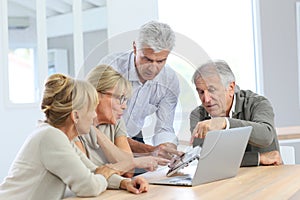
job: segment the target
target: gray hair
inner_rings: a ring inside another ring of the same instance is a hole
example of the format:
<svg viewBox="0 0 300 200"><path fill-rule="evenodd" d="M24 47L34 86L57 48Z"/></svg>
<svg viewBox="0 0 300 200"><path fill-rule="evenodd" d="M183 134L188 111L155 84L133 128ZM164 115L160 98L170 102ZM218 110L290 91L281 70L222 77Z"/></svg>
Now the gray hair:
<svg viewBox="0 0 300 200"><path fill-rule="evenodd" d="M156 52L162 51L163 50L167 50L171 51L175 45L175 34L173 30L171 29L169 25L162 23L154 21L150 21L142 26L140 28L137 40L135 41L138 49L141 49L147 46L154 50Z"/></svg>
<svg viewBox="0 0 300 200"><path fill-rule="evenodd" d="M195 72L192 78L193 83L195 83L198 78L201 77L205 77L218 74L221 80L223 85L226 87L232 82L235 82L235 77L231 69L227 63L225 61L221 60L217 60L213 61L209 61L206 63L200 66Z"/></svg>

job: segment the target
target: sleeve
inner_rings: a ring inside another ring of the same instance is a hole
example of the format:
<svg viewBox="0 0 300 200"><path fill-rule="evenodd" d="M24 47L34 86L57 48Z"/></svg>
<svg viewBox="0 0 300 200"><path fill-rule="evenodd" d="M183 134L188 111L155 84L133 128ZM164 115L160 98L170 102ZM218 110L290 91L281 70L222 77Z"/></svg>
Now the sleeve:
<svg viewBox="0 0 300 200"><path fill-rule="evenodd" d="M257 152L245 152L245 153L242 160L241 165L241 167L245 167L258 166L259 164L259 160L258 162L259 157L259 153Z"/></svg>
<svg viewBox="0 0 300 200"><path fill-rule="evenodd" d="M110 176L107 181L108 181L108 188L111 189L119 189L120 187L121 181L128 179L116 174L114 174Z"/></svg>
<svg viewBox="0 0 300 200"><path fill-rule="evenodd" d="M41 140L40 147L40 154L42 162L47 169L52 173L59 177L63 182L69 186L70 190L78 196L97 196L102 192L106 190L107 184L105 177L99 174L93 174L90 169L87 168L80 158L76 153L66 136L60 133L54 132L50 134L45 134L45 137Z"/></svg>
<svg viewBox="0 0 300 200"><path fill-rule="evenodd" d="M163 143L170 142L176 144L174 145L178 145L178 139L175 133L173 126L174 119L176 107L178 101L179 93L179 83L178 79L175 73L172 83L169 84L169 87L165 96L160 102L157 109L156 114L157 119L154 131L155 133L154 137L153 138L153 143L155 146L160 144Z"/></svg>
<svg viewBox="0 0 300 200"><path fill-rule="evenodd" d="M272 143L277 135L274 126L274 115L273 110L270 103L267 99L263 98L262 99L258 99L252 100L252 105L245 108L244 114L248 116L249 118L250 119L245 120L230 118L228 119L230 124L230 128L240 127L247 126L252 126L253 128L252 132L250 136L249 143L250 144L254 146L262 148L267 147L272 144Z"/></svg>
<svg viewBox="0 0 300 200"><path fill-rule="evenodd" d="M193 133L193 131L199 121L201 121L201 116L200 112L199 107L197 107L191 112L190 117L190 130L192 135ZM198 146L202 146L204 141L204 139L200 138L194 138L193 147Z"/></svg>
<svg viewBox="0 0 300 200"><path fill-rule="evenodd" d="M200 112L198 108L200 107L198 107L196 108L191 112L190 117L190 132L193 133L193 131L197 124L200 120Z"/></svg>
<svg viewBox="0 0 300 200"><path fill-rule="evenodd" d="M125 123L123 118L121 118L118 122L116 126L115 138L116 137L123 136L127 136L127 132Z"/></svg>
<svg viewBox="0 0 300 200"><path fill-rule="evenodd" d="M110 66L113 67L113 68L124 76L124 74L126 71L126 67L124 67L124 65L128 65L129 56L132 55L129 53L133 51L126 51L124 52L112 53L102 58L99 63L101 64L105 64Z"/></svg>

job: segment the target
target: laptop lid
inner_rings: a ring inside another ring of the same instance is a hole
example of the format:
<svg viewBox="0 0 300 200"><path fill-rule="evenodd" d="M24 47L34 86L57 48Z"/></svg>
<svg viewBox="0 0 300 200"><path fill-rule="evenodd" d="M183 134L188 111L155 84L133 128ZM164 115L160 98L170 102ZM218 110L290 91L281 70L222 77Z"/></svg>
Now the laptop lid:
<svg viewBox="0 0 300 200"><path fill-rule="evenodd" d="M252 129L251 125L247 127L243 127L235 128L224 130L212 131L208 133L204 141L196 171L194 177L192 181L192 186L197 185L214 181L228 178L236 176L242 160Z"/></svg>
<svg viewBox="0 0 300 200"><path fill-rule="evenodd" d="M166 177L166 173L168 172L168 168L163 168L164 171L162 176L162 170L156 173L160 173L160 178L149 179L151 184L170 185L191 186L195 186L201 184L232 177L236 176L242 160L252 129L251 125L247 127L242 127L223 130L211 131L207 134L203 144L198 163L196 166L187 166L191 169L184 169L182 173L173 175L172 177ZM145 174L149 173L150 175L144 175L147 177L151 176L151 174L156 172L148 172ZM189 173L185 173L186 170Z"/></svg>

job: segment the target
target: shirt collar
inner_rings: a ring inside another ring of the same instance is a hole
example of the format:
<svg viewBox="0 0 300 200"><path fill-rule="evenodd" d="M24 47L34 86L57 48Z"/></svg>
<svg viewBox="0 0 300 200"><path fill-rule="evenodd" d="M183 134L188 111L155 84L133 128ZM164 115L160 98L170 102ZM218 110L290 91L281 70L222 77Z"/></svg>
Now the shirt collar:
<svg viewBox="0 0 300 200"><path fill-rule="evenodd" d="M234 94L233 99L233 101L230 112L229 113L229 117L232 118L232 116L235 110L236 100L236 94Z"/></svg>
<svg viewBox="0 0 300 200"><path fill-rule="evenodd" d="M139 79L135 66L134 58L135 56L133 52L133 50L130 54L129 62L128 65L129 65L128 68L128 80L131 81L139 81Z"/></svg>

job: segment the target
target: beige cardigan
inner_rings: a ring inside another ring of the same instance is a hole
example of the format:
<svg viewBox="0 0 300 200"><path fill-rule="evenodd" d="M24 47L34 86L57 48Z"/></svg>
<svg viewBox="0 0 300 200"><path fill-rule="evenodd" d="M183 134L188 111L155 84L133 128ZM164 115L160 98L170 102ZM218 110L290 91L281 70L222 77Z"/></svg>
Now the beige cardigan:
<svg viewBox="0 0 300 200"><path fill-rule="evenodd" d="M78 196L95 196L107 189L107 180L101 175L96 175L92 173L96 168L96 166L88 160L84 154L77 154L75 151L66 135L61 131L45 123L41 123L36 129L27 139L20 150L11 167L8 175L0 186L0 199L7 200L12 199L16 200L21 199L42 200L53 199L59 199L63 198L66 186L69 186L70 190Z"/></svg>

